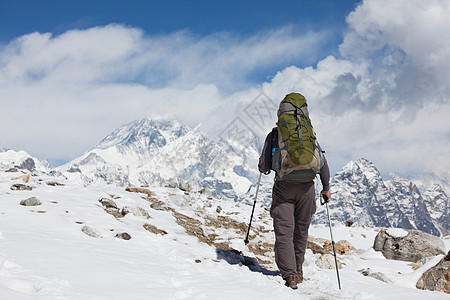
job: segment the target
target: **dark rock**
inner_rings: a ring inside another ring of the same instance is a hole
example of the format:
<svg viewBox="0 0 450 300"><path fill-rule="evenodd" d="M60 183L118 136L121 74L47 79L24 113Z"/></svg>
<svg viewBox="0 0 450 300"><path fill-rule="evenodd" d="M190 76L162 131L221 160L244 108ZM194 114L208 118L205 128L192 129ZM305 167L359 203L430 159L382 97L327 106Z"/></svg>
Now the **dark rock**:
<svg viewBox="0 0 450 300"><path fill-rule="evenodd" d="M386 258L389 259L399 260L413 262L417 262L423 258L434 256L445 253L445 245L441 239L430 234L416 230L407 230L407 236L392 236L388 234L388 230L383 229L376 236L374 244L374 249L377 251L381 251Z"/></svg>
<svg viewBox="0 0 450 300"><path fill-rule="evenodd" d="M419 280L416 285L417 289L425 289L433 291L440 291L444 292L448 294L450 293L450 250L445 257L439 261L436 265L425 272Z"/></svg>
<svg viewBox="0 0 450 300"><path fill-rule="evenodd" d="M30 197L30 198L23 200L20 202L20 205L25 206L36 206L41 205L41 202L35 197Z"/></svg>
<svg viewBox="0 0 450 300"><path fill-rule="evenodd" d="M18 172L20 171L16 168L14 167L12 168L11 168L5 171L6 172Z"/></svg>
<svg viewBox="0 0 450 300"><path fill-rule="evenodd" d="M98 200L102 205L103 207L108 208L118 209L117 205L113 200L106 198L100 198L102 199Z"/></svg>
<svg viewBox="0 0 450 300"><path fill-rule="evenodd" d="M32 190L32 187L30 186L28 186L24 184L15 184L13 185L12 185L10 189L13 190Z"/></svg>
<svg viewBox="0 0 450 300"><path fill-rule="evenodd" d="M131 238L131 237L128 233L124 232L122 233L120 233L115 236L115 237L126 240L130 240Z"/></svg>
<svg viewBox="0 0 450 300"><path fill-rule="evenodd" d="M48 181L50 182L46 182L47 185L52 186L64 186L64 184L52 181Z"/></svg>
<svg viewBox="0 0 450 300"><path fill-rule="evenodd" d="M28 158L22 162L23 163L18 166L15 166L20 169L25 169L30 171L34 171L36 166L34 160L32 158Z"/></svg>

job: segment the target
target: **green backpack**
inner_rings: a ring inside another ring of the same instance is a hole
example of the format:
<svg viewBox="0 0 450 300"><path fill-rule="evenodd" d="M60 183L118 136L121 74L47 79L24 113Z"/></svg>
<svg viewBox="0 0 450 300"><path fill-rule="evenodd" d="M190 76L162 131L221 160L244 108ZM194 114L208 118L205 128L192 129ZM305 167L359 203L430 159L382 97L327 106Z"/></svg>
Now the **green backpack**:
<svg viewBox="0 0 450 300"><path fill-rule="evenodd" d="M323 155L317 140L308 112L306 100L304 96L298 93L290 93L281 101L278 112L278 120L276 129L278 137L278 141L275 147L272 151L272 169L277 173L276 180L290 181L295 182L308 182L314 179L317 173L319 173L324 162Z"/></svg>

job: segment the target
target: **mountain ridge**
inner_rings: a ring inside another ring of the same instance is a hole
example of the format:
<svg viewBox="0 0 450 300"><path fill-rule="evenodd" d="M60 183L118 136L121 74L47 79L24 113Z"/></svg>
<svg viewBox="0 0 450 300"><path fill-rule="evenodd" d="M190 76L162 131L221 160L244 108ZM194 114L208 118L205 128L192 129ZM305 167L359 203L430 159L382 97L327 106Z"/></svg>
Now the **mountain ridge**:
<svg viewBox="0 0 450 300"><path fill-rule="evenodd" d="M227 148L226 141L215 142L207 138L196 129L191 129L172 117L161 117L156 119L145 118L131 122L120 127L104 138L93 148L81 156L62 166L52 170L47 163L47 168L40 168L44 172L57 172L74 181L82 181L85 185L97 182L122 186L132 185L137 186L179 186L193 191L208 187L214 195L222 195L235 201L252 204L258 177L257 165L259 152L257 140L245 144L233 140ZM363 158L348 162L330 181L332 196L330 203L331 218L334 222L345 223L350 220L357 225L371 225L383 227L399 227L409 229L418 229L436 235L446 236L450 233L448 196L442 186L434 184L429 186L418 179L412 180L391 173L387 179L383 179L374 164ZM270 207L271 197L272 176L263 176L258 199L265 207ZM327 224L327 218L324 210L319 206L312 222ZM36 161L35 165L45 165L34 158L30 158ZM26 154L22 153L18 156L26 160Z"/></svg>

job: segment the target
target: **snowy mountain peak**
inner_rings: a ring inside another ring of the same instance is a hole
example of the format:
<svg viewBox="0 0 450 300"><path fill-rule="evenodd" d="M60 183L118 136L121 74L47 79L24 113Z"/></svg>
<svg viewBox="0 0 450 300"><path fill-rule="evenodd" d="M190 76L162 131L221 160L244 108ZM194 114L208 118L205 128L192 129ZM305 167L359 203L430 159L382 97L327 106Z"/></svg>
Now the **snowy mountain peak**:
<svg viewBox="0 0 450 300"><path fill-rule="evenodd" d="M134 121L120 127L100 141L95 148L102 149L110 148L115 146L119 147L128 147L132 146L141 152L147 150L153 150L156 148L161 148L169 142L179 138L191 130L179 121L171 117L163 116L165 117L153 118L147 118Z"/></svg>
<svg viewBox="0 0 450 300"><path fill-rule="evenodd" d="M47 160L42 161L30 155L26 152L22 150L18 151L3 149L0 153L0 165L1 169L16 168L21 169L25 169L31 172L35 171L40 172L47 173L51 171L51 167Z"/></svg>
<svg viewBox="0 0 450 300"><path fill-rule="evenodd" d="M61 172L76 173L87 183L98 181L122 185L162 185L184 181L190 182L194 186L210 188L215 193L224 193L232 197L246 192L257 175L256 163L258 155L257 150L252 148L241 152L226 151L221 146L202 135L198 130L193 130L174 118L168 117L148 118L135 121L120 127L102 140L95 148L60 168Z"/></svg>

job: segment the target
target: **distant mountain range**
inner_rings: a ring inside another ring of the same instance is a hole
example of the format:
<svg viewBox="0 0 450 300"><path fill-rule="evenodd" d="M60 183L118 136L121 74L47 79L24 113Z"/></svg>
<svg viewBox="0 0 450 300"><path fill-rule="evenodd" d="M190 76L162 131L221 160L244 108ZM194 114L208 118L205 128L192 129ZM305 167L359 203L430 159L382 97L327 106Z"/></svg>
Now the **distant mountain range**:
<svg viewBox="0 0 450 300"><path fill-rule="evenodd" d="M330 188L333 194L333 199L329 205L332 212L332 219L345 224L349 219L357 225L371 225L383 227L395 227L409 229L418 229L434 235L443 236L450 234L450 216L448 196L439 184L433 184L421 192L415 183L392 173L387 180L383 180L374 164L364 159L350 162L331 179ZM325 223L327 219L326 212L322 210L315 214L313 223Z"/></svg>
<svg viewBox="0 0 450 300"><path fill-rule="evenodd" d="M0 154L0 168L5 169L14 166L31 171L42 172L65 177L88 184L100 182L122 186L132 185L136 186L175 185L192 190L208 188L216 195L223 195L237 202L252 202L258 175L257 164L262 141L247 140L245 145L231 141L226 145L208 139L196 129L191 129L174 118L163 117L156 119L145 119L134 121L119 128L107 136L89 151L65 165L52 169L46 161L42 162L22 151L17 152L3 150ZM448 196L449 180L445 178L439 178L431 174L425 174L410 180L391 173L387 180L383 180L374 164L364 159L350 162L331 179L332 200L329 205L333 222L346 223L349 219L357 225L370 225L386 227L414 228L436 235L444 236L450 234L450 217ZM264 176L258 198L267 208L270 204L272 176ZM313 223L327 223L326 211L319 209L313 218Z"/></svg>

